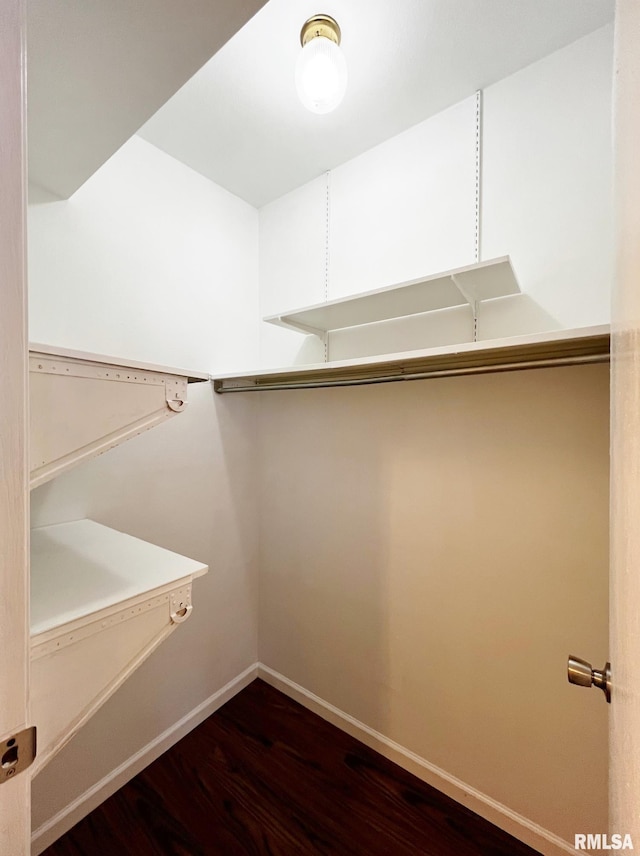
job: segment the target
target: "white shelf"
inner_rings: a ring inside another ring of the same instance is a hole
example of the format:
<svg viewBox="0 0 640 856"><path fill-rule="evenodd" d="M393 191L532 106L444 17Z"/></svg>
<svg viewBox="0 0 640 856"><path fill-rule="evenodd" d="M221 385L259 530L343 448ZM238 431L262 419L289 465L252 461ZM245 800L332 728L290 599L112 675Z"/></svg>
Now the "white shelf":
<svg viewBox="0 0 640 856"><path fill-rule="evenodd" d="M458 306L469 305L475 313L478 304L485 300L516 294L520 291L509 257L505 256L388 287L279 314L265 317L264 321L303 332L324 336L331 331Z"/></svg>
<svg viewBox="0 0 640 856"><path fill-rule="evenodd" d="M89 520L85 519L33 529L31 535L31 635L37 635L162 587L187 578L193 579L207 572L206 565Z"/></svg>
<svg viewBox="0 0 640 856"><path fill-rule="evenodd" d="M235 374L222 374L213 378L215 391L219 393L355 385L503 371L530 368L603 362L609 361L610 333L608 324L597 326L555 331L371 357L315 364L273 368Z"/></svg>
<svg viewBox="0 0 640 856"><path fill-rule="evenodd" d="M178 367L173 367L89 352L40 343L29 343L30 354L40 354L50 357L62 358L67 360L83 362L88 362L122 368L186 377L189 382L200 382L209 380L208 373L200 371Z"/></svg>
<svg viewBox="0 0 640 856"><path fill-rule="evenodd" d="M127 362L109 357L33 343L30 347L29 368L30 401L31 487L37 487L81 462L101 453L186 409L188 381L208 380L207 374L135 362Z"/></svg>
<svg viewBox="0 0 640 856"><path fill-rule="evenodd" d="M207 565L88 520L82 520L33 529L31 535L31 705L33 719L38 722L38 755L35 770L44 766L162 641L191 615L191 581L207 572Z"/></svg>

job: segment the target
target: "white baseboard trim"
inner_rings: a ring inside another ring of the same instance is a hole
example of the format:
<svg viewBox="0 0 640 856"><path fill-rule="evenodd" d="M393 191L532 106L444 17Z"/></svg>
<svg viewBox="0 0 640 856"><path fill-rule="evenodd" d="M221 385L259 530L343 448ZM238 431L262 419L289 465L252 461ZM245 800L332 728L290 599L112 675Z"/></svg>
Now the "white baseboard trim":
<svg viewBox="0 0 640 856"><path fill-rule="evenodd" d="M38 856L57 839L177 742L248 685L258 676L258 664L253 664L128 759L33 832L31 852L32 856Z"/></svg>
<svg viewBox="0 0 640 856"><path fill-rule="evenodd" d="M575 854L575 850L568 842L451 775L322 699L264 664L259 663L257 667L258 677L331 723L447 795L500 828L547 856L560 856L567 853Z"/></svg>

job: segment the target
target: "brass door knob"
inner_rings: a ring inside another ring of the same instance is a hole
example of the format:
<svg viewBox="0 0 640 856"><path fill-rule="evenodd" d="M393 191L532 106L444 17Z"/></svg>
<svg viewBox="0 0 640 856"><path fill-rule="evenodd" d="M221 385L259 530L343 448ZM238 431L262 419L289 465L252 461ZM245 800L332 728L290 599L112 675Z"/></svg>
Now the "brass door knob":
<svg viewBox="0 0 640 856"><path fill-rule="evenodd" d="M572 655L568 657L568 679L570 683L586 687L596 686L604 692L607 702L611 704L611 667L608 661L603 670L599 670L593 669L592 665L586 661Z"/></svg>

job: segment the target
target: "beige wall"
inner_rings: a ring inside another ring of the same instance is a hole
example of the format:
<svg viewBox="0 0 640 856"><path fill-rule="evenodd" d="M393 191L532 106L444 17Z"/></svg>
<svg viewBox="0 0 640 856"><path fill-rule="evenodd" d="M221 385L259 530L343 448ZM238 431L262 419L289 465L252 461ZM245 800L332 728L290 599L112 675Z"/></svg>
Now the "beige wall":
<svg viewBox="0 0 640 856"><path fill-rule="evenodd" d="M586 366L358 388L265 393L260 396L259 432L261 465L260 656L263 663L431 763L552 832L572 841L575 832L606 830L607 780L607 707L601 694L568 685L565 660L570 652L604 663L607 653L608 501L608 367Z"/></svg>

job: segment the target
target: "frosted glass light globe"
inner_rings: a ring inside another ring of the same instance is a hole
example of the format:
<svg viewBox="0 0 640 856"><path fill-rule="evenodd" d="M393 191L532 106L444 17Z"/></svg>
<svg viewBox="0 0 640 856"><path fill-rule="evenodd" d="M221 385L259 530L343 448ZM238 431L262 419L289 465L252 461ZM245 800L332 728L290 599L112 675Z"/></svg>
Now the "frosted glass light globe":
<svg viewBox="0 0 640 856"><path fill-rule="evenodd" d="M303 105L312 112L319 114L328 113L337 107L343 99L347 84L347 68L344 56L338 45L330 39L322 36L317 36L306 43L298 56L295 72L295 81L298 94Z"/></svg>

